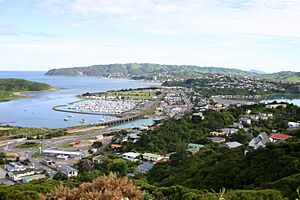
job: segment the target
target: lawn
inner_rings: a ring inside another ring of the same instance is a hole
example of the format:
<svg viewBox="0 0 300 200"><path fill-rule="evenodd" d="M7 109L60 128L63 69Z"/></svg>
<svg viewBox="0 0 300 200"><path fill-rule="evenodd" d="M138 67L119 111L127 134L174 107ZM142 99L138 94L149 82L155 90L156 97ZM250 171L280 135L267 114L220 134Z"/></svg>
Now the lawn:
<svg viewBox="0 0 300 200"><path fill-rule="evenodd" d="M154 91L150 90L131 90L129 91L110 91L105 93L106 96L119 96L127 100L151 100L153 97L155 93Z"/></svg>
<svg viewBox="0 0 300 200"><path fill-rule="evenodd" d="M22 149L26 149L37 148L42 147L42 144L41 143L31 142L26 142L23 144L17 145L16 148Z"/></svg>

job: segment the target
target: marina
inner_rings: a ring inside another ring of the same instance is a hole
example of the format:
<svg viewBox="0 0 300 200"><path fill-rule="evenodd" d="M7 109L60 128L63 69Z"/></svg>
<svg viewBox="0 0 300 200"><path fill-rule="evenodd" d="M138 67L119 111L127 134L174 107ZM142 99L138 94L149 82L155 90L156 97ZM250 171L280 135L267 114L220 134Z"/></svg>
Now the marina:
<svg viewBox="0 0 300 200"><path fill-rule="evenodd" d="M39 92L25 93L32 98L21 98L6 102L0 102L0 122L2 126L8 125L13 126L35 127L56 128L62 128L72 126L83 125L80 121L83 117L85 120L85 124L89 124L117 119L115 116L103 115L95 115L80 113L69 113L73 117L69 117L65 112L58 112L52 109L54 107L58 105L66 105L70 102L80 101L75 96L87 92L97 92L130 88L147 87L155 84L153 83L121 79L107 79L96 77L76 77L54 76L45 76L43 72L18 72L0 71L0 78L22 78L34 81L43 82L47 83L56 88L60 88L60 90L54 91L37 93ZM68 121L64 121L64 118L69 118Z"/></svg>

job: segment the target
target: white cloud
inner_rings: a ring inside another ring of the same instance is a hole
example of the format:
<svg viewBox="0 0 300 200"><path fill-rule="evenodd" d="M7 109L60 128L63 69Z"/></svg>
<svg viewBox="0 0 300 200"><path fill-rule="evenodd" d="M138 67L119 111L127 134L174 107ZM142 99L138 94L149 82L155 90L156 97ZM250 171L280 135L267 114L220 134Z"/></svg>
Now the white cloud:
<svg viewBox="0 0 300 200"><path fill-rule="evenodd" d="M170 32L172 27L173 31L184 35L191 34L195 35L208 34L252 34L271 35L300 37L300 5L300 0L204 0L187 0L183 1L177 0L161 0L159 1L149 0L71 0L67 1L47 0L47 5L52 8L56 5L60 8L64 6L63 10L75 14L99 16L106 16L110 22L119 26L134 26L138 29L144 30L148 29L148 24L155 24L157 30L162 30L167 28ZM165 31L162 31L163 36Z"/></svg>

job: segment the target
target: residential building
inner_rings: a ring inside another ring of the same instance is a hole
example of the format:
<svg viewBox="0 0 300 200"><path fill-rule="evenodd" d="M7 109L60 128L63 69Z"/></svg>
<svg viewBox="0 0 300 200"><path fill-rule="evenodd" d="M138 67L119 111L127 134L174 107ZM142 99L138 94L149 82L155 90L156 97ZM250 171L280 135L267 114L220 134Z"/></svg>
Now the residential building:
<svg viewBox="0 0 300 200"><path fill-rule="evenodd" d="M209 133L211 134L209 135L216 136L229 136L229 133L227 132L220 132L214 131Z"/></svg>
<svg viewBox="0 0 300 200"><path fill-rule="evenodd" d="M251 123L251 119L249 118L240 118L240 123L244 125L248 124L249 126Z"/></svg>
<svg viewBox="0 0 300 200"><path fill-rule="evenodd" d="M143 156L143 159L150 161L156 162L162 160L163 158L164 157L156 154L149 153L145 153L141 156Z"/></svg>
<svg viewBox="0 0 300 200"><path fill-rule="evenodd" d="M92 159L94 163L98 163L99 164L103 163L107 158L107 157L103 155L99 155L97 156Z"/></svg>
<svg viewBox="0 0 300 200"><path fill-rule="evenodd" d="M261 147L265 147L266 143L271 142L271 141L269 137L266 133L261 133L256 137L255 137L249 142L249 146L255 149L257 149Z"/></svg>
<svg viewBox="0 0 300 200"><path fill-rule="evenodd" d="M22 171L26 169L26 167L22 164L19 162L10 162L10 163L5 165L5 170L9 172L16 171Z"/></svg>
<svg viewBox="0 0 300 200"><path fill-rule="evenodd" d="M228 142L224 144L230 149L235 148L242 146L242 144L238 142L234 141L235 142Z"/></svg>
<svg viewBox="0 0 300 200"><path fill-rule="evenodd" d="M54 163L51 159L47 158L43 159L42 163L48 166L54 165Z"/></svg>
<svg viewBox="0 0 300 200"><path fill-rule="evenodd" d="M281 104L283 103L279 104L268 104L267 103L266 108L272 108L270 109L276 108L280 106L284 107L285 109L287 106L287 104Z"/></svg>
<svg viewBox="0 0 300 200"><path fill-rule="evenodd" d="M234 123L233 126L234 127L238 129L242 129L243 128L243 124L241 123ZM235 133L235 132L234 131L234 133Z"/></svg>
<svg viewBox="0 0 300 200"><path fill-rule="evenodd" d="M229 134L233 134L238 132L240 130L233 128L224 128L222 129L221 130L221 131L226 133Z"/></svg>
<svg viewBox="0 0 300 200"><path fill-rule="evenodd" d="M63 174L65 174L68 178L69 179L76 178L78 175L78 170L75 169L67 165L62 165L59 169L59 171Z"/></svg>
<svg viewBox="0 0 300 200"><path fill-rule="evenodd" d="M200 149L204 147L204 145L200 144L189 143L187 148L186 151L192 154L197 154L195 153L199 152Z"/></svg>
<svg viewBox="0 0 300 200"><path fill-rule="evenodd" d="M155 165L151 162L144 162L138 166L136 170L136 173L144 174L148 173L153 167Z"/></svg>
<svg viewBox="0 0 300 200"><path fill-rule="evenodd" d="M293 138L294 137L286 134L280 133L274 133L270 135L271 140L274 142L283 142L289 139Z"/></svg>
<svg viewBox="0 0 300 200"><path fill-rule="evenodd" d="M288 122L288 126L290 130L296 129L300 128L300 121L296 122Z"/></svg>
<svg viewBox="0 0 300 200"><path fill-rule="evenodd" d="M138 161L137 157L141 155L140 153L130 152L126 152L128 153L123 153L122 156L124 159L134 162Z"/></svg>
<svg viewBox="0 0 300 200"><path fill-rule="evenodd" d="M221 143L226 141L225 138L219 137L214 137L210 138L211 141L215 143Z"/></svg>

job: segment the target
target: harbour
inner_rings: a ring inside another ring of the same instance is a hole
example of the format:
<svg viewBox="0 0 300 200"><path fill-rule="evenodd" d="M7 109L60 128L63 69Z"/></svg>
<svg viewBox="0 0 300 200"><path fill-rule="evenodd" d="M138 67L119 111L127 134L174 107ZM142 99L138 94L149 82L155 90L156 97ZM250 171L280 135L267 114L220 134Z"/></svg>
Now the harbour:
<svg viewBox="0 0 300 200"><path fill-rule="evenodd" d="M46 128L62 128L82 125L79 120L84 118L86 121L85 125L117 119L117 116L101 115L92 115L89 113L72 113L73 117L69 118L67 122L63 120L68 117L68 113L56 111L52 108L58 105L66 105L70 102L81 101L76 96L86 92L102 92L112 90L146 87L154 85L155 83L137 81L122 79L111 79L95 77L76 77L54 76L45 76L43 72L18 72L0 71L0 78L23 78L34 81L45 82L60 90L45 92L30 92L25 94L32 98L20 98L5 102L0 102L0 122L2 126L8 125L11 126L37 127ZM15 122L13 123L6 123L8 122Z"/></svg>

